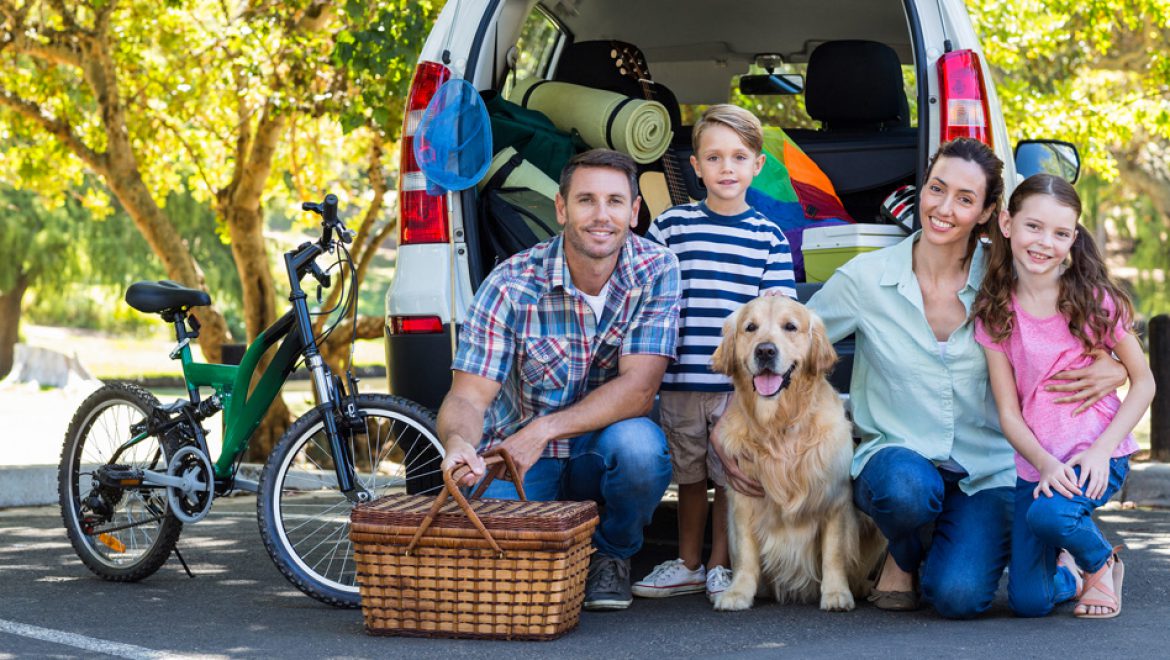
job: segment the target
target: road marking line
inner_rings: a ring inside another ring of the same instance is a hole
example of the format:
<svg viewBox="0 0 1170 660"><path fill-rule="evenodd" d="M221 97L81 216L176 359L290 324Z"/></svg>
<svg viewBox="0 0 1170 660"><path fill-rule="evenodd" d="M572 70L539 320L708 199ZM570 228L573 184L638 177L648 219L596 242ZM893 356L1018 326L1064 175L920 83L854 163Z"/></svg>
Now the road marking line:
<svg viewBox="0 0 1170 660"><path fill-rule="evenodd" d="M73 633L19 623L0 619L0 631L18 636L70 646L84 650L125 658L138 659L152 659L170 657L175 655L138 646L97 639Z"/></svg>

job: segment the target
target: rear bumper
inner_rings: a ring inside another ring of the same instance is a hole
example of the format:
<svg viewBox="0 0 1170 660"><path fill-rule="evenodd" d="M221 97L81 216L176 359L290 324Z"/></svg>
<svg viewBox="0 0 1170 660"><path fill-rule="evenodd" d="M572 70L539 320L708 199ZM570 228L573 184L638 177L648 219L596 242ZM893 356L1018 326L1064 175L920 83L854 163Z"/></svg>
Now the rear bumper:
<svg viewBox="0 0 1170 660"><path fill-rule="evenodd" d="M451 324L445 324L441 333L406 335L391 335L388 328L384 329L387 366L387 377L389 393L417 402L432 410L438 409L451 384Z"/></svg>

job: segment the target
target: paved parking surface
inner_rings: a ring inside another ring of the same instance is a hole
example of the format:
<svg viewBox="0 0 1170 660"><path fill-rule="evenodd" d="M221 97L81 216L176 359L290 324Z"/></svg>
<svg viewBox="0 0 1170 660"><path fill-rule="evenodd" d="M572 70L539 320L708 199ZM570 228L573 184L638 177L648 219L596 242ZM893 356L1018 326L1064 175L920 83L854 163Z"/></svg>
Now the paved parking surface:
<svg viewBox="0 0 1170 660"><path fill-rule="evenodd" d="M253 497L221 499L208 519L186 529L178 547L198 577L189 579L173 559L156 575L138 584L110 584L92 576L71 551L55 507L0 509L0 657L273 657L292 658L473 657L499 653L517 657L666 658L734 656L969 657L1167 657L1170 639L1170 510L1107 511L1101 516L1110 536L1128 544L1123 614L1115 620L1075 621L1068 605L1044 620L1012 619L1001 596L992 614L971 623L946 621L929 612L886 613L863 604L853 613L824 614L812 606L780 606L766 601L747 613L714 613L702 596L636 602L628 612L583 614L580 629L555 642L498 642L370 637L364 633L360 611L331 609L305 597L285 582L265 554L256 529ZM674 551L668 544L652 544L635 560L637 576Z"/></svg>

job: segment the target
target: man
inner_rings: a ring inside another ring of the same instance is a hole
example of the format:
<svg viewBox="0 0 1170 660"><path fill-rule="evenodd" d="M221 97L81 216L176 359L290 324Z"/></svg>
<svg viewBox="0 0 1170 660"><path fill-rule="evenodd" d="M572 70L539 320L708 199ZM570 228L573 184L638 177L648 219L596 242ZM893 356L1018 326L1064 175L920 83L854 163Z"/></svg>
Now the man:
<svg viewBox="0 0 1170 660"><path fill-rule="evenodd" d="M589 609L625 609L631 602L629 558L641 548L644 530L670 481L671 469L665 438L659 427L646 418L663 375L676 352L679 287L677 259L666 249L631 233L640 205L634 161L624 154L598 149L575 156L564 169L555 203L562 235L518 254L496 268L481 286L462 326L451 388L440 409L437 429L446 449L444 469L464 464L471 468L462 485L472 485L484 475L484 463L476 451L502 445L512 455L530 500L593 500L604 506L593 540L596 551L590 564L584 606ZM514 484L496 479L484 496L515 499Z"/></svg>

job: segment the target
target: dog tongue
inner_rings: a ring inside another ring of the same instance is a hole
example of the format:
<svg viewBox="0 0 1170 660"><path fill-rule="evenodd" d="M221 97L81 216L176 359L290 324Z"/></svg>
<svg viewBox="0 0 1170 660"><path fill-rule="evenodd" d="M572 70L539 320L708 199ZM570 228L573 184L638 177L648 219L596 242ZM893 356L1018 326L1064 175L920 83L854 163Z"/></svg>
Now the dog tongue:
<svg viewBox="0 0 1170 660"><path fill-rule="evenodd" d="M782 385L783 379L782 375L768 372L753 377L753 382L756 392L761 395L767 397L775 395L780 389Z"/></svg>

